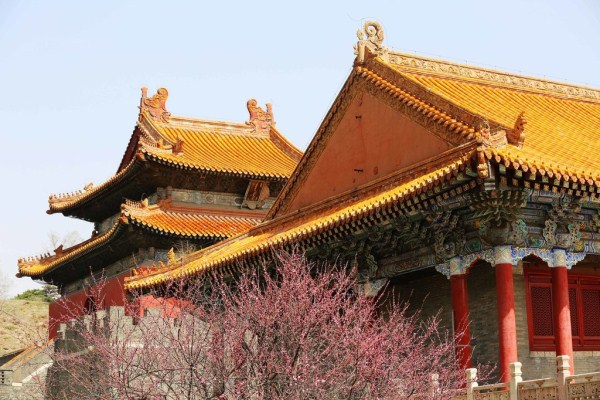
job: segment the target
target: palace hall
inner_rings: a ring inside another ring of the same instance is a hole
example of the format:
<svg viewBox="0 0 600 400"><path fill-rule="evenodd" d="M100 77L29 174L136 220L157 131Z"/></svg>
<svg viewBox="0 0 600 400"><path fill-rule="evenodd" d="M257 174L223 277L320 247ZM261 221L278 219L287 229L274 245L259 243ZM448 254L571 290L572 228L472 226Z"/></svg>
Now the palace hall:
<svg viewBox="0 0 600 400"><path fill-rule="evenodd" d="M66 317L64 301L80 305L81 313L127 303L127 293L159 287L175 279L190 278L216 271L234 275L271 260L278 251L300 251L315 260L354 264L364 297L404 299L427 316L439 314L443 326L458 334L456 352L464 369L483 362L497 363L500 382L510 381L510 364L520 361L526 380L554 375L557 356L569 356L571 373L589 373L600 368L600 90L396 52L384 46L384 31L377 22L367 22L360 31L351 72L303 154L275 128L276 107L248 100L248 121L235 123L176 116L169 113L167 89L161 88L151 97L142 89L139 116L115 174L106 181L72 193L50 196L48 211L95 223L90 239L69 248L58 247L53 253L19 260L19 275L58 285L62 297L50 306L50 339ZM98 277L107 279L101 298L88 295Z"/></svg>

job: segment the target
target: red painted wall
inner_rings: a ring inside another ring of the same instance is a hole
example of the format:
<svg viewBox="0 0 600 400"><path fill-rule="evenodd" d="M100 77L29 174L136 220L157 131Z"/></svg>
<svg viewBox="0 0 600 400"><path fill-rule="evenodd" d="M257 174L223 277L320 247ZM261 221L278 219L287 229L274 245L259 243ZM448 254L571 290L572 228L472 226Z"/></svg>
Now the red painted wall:
<svg viewBox="0 0 600 400"><path fill-rule="evenodd" d="M108 279L95 287L81 290L63 297L49 305L49 329L48 331L49 339L53 339L56 335L59 324L75 318L80 317L86 313L86 301L89 309L91 306L91 299L94 298L95 308L98 310L113 306L123 306L126 302L123 286L125 277L130 275L128 272L118 276Z"/></svg>
<svg viewBox="0 0 600 400"><path fill-rule="evenodd" d="M373 96L364 93L357 96L347 110L336 130L330 137L325 149L316 162L309 175L285 213L291 212L352 189L439 154L452 148L452 146L399 112L389 107Z"/></svg>

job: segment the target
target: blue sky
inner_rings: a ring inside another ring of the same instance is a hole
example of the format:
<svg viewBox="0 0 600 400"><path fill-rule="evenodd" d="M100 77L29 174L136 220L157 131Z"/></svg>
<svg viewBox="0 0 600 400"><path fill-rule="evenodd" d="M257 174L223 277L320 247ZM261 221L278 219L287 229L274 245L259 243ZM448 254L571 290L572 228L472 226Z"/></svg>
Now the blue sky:
<svg viewBox="0 0 600 400"><path fill-rule="evenodd" d="M76 230L86 239L91 233L92 225L58 215L46 216L48 194L80 189L89 182L100 183L114 174L135 124L141 86L147 86L152 94L160 85L170 89L168 107L172 114L241 122L247 119L246 100L254 96L261 104L272 102L278 129L304 150L352 67L355 33L365 19L376 19L384 25L386 46L398 50L600 88L600 0L542 1L438 1L248 2L68 1L37 2L0 0L0 75L3 89L0 98L0 137L3 148L0 164L3 189L0 199L0 273L11 280L11 294L32 286L30 279L14 279L17 258L49 250L48 233L53 231L60 235Z"/></svg>

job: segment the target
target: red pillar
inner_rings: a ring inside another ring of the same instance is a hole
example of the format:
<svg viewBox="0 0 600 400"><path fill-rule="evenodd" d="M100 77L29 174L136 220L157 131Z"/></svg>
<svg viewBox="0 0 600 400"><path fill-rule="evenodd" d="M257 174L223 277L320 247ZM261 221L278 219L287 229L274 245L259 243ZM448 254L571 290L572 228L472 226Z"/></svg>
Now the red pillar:
<svg viewBox="0 0 600 400"><path fill-rule="evenodd" d="M454 321L454 329L456 337L456 356L462 369L472 368L472 360L471 337L469 325L469 314L467 284L467 274L453 274L450 278L451 293Z"/></svg>
<svg viewBox="0 0 600 400"><path fill-rule="evenodd" d="M511 251L510 246L500 246L495 248L495 265L497 296L498 322L499 338L500 364L501 382L510 382L510 363L518 362L517 347L516 323L514 299L513 278L513 269Z"/></svg>
<svg viewBox="0 0 600 400"><path fill-rule="evenodd" d="M552 277L553 320L554 326L556 352L556 356L563 355L569 356L570 372L574 375L574 365L572 341L571 319L570 314L568 280L566 264L566 259L564 250L554 250L554 265L551 269Z"/></svg>

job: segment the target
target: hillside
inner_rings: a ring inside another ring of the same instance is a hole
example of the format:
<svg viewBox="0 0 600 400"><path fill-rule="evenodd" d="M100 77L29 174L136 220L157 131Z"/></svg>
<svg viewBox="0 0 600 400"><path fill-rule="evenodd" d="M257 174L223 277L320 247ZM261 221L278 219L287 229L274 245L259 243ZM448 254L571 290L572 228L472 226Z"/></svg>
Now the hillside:
<svg viewBox="0 0 600 400"><path fill-rule="evenodd" d="M48 303L43 301L9 299L11 300L0 300L0 356L22 348L34 341L47 336L48 312Z"/></svg>

